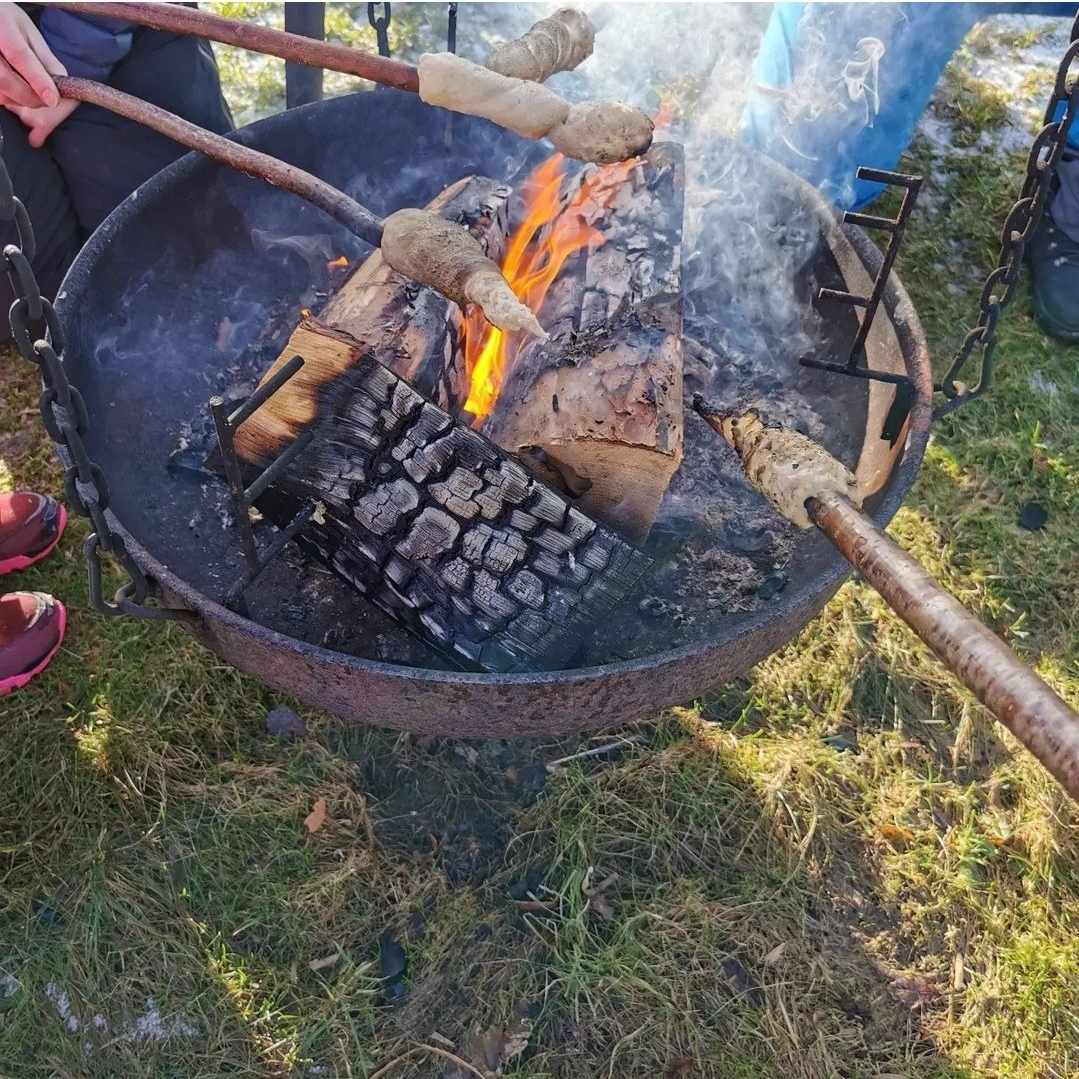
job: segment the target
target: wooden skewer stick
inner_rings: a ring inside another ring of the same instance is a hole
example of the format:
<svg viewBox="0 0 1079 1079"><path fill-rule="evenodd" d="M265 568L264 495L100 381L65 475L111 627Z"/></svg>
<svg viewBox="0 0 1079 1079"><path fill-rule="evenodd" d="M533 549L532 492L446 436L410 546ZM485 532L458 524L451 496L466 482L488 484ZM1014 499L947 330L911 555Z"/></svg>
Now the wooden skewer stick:
<svg viewBox="0 0 1079 1079"><path fill-rule="evenodd" d="M301 64L342 72L398 89L417 93L419 89L418 69L409 64L342 45L312 39L299 35L232 19L173 3L76 2L59 2L52 5L82 14L112 18L174 33L195 36Z"/></svg>
<svg viewBox="0 0 1079 1079"><path fill-rule="evenodd" d="M165 31L199 37L306 65L337 71L410 92L419 92L418 70L413 65L346 46L236 20L176 4L125 2L58 2L52 5L86 14L115 18ZM571 70L591 54L595 33L587 16L581 11L563 9L536 24L521 38L497 46L492 52L488 67L505 75L541 81L558 71Z"/></svg>
<svg viewBox="0 0 1079 1079"><path fill-rule="evenodd" d="M652 143L653 124L645 112L619 102L570 103L539 82L503 75L448 53L423 54L417 67L354 49L225 18L173 3L58 2L55 6L90 15L113 18L162 30L205 38L300 63L348 73L418 94L425 102L464 114L483 117L528 139L548 138L560 151L574 158L601 163L626 160L644 153ZM575 40L532 72L545 75L575 64L584 54L579 46L591 47L591 29L582 15L571 22L576 34L560 23L561 29Z"/></svg>
<svg viewBox="0 0 1079 1079"><path fill-rule="evenodd" d="M895 543L860 510L834 481L827 465L820 491L805 498L804 509L809 521L821 531L950 670L1047 769L1075 801L1079 802L1079 715L1014 654L1012 650L936 582L917 561ZM748 479L779 509L768 482L785 463L769 461L768 433L755 416L732 417L710 407L698 397L693 403L697 412L740 453L752 452L752 465L746 457ZM834 462L828 453L802 436L798 436L821 459ZM813 466L802 460L800 471ZM782 432L788 438L796 432Z"/></svg>

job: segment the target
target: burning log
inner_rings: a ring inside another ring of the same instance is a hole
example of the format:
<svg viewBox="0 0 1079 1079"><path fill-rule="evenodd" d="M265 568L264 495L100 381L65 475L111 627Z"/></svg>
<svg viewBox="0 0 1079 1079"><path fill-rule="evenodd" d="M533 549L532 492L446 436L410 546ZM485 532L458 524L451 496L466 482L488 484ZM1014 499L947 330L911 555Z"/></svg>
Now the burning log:
<svg viewBox="0 0 1079 1079"><path fill-rule="evenodd" d="M272 520L286 520L304 500L321 506L298 540L367 597L433 645L488 670L510 671L558 668L570 661L595 623L633 588L649 560L532 478L525 469L476 432L454 421L377 361L361 343L338 331L303 323L290 342L319 388L320 415L314 422L314 439L257 504ZM260 462L273 455L254 416L236 434L245 460ZM350 354L343 371L340 361L342 347Z"/></svg>
<svg viewBox="0 0 1079 1079"><path fill-rule="evenodd" d="M319 415L319 397L324 383L343 374L357 361L351 341L358 341L376 360L410 382L420 393L452 412L468 392L459 337L460 315L451 316L451 302L431 287L418 287L389 264L381 251L376 251L351 275L315 320L304 321L261 380L265 382L295 355L316 349L320 363L308 365L258 410L237 435L237 452L252 463L257 463L256 446L272 457ZM507 229L507 206L510 188L485 177L466 177L442 191L426 208L457 227L465 226L485 256L500 259ZM345 339L331 331L347 334Z"/></svg>
<svg viewBox="0 0 1079 1079"><path fill-rule="evenodd" d="M581 508L636 542L646 537L671 478L681 461L683 444L681 260L682 162L678 148L662 143L636 162L588 170L566 181L553 161L536 178L534 213L511 240L502 271L525 302L538 310L552 337L546 343L486 330L474 314L466 325L467 362L473 383L465 407L476 415L478 427L501 447L518 454L548 481L556 474ZM544 203L553 200L561 211L544 219Z"/></svg>
<svg viewBox="0 0 1079 1079"><path fill-rule="evenodd" d="M489 330L480 312L470 312L459 334L460 313L432 290L415 288L376 253L354 274L303 333L307 342L324 327L347 332L394 372L452 414L469 411L484 434L522 459L535 476L575 501L581 510L636 542L646 537L682 453L681 275L682 161L678 150L666 143L636 162L587 170L567 180L560 157L549 159L526 184L527 213L505 256L503 271L525 302L553 329L546 346L522 335ZM249 421L247 443L281 447L318 415L323 372L342 373L353 360L350 348L331 332L317 346L323 359L318 375L309 365ZM506 188L473 177L449 188L427 210L469 225L480 246L496 257L504 240ZM292 339L266 377L300 351Z"/></svg>

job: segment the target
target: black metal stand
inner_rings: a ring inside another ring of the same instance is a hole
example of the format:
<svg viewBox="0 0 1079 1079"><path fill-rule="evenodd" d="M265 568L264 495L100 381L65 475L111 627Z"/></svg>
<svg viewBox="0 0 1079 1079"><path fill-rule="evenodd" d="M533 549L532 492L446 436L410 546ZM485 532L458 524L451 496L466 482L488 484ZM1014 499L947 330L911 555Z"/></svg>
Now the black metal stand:
<svg viewBox="0 0 1079 1079"><path fill-rule="evenodd" d="M923 181L922 177L863 167L858 167L857 178L905 189L898 216L894 219L880 216L848 211L843 214L844 223L884 230L892 235L869 296L863 296L840 290L821 288L816 297L817 301L837 302L864 309L863 315L846 364L804 358L800 361L802 366L855 377L909 386L909 380L906 376L871 370L867 364L865 344L901 243L904 231Z"/></svg>
<svg viewBox="0 0 1079 1079"><path fill-rule="evenodd" d="M321 100L323 96L323 69L306 65L287 62L285 67L286 107L291 108ZM286 31L317 40L325 40L325 4L320 2L305 3L287 2L284 6L284 18Z"/></svg>
<svg viewBox="0 0 1079 1079"><path fill-rule="evenodd" d="M313 504L302 508L263 551L259 550L249 512L257 499L278 479L293 460L309 446L314 437L314 431L306 431L259 474L250 485L245 485L242 465L235 451L234 438L235 431L304 366L304 360L297 354L231 413L222 396L213 396L208 403L217 434L222 465L232 500L233 512L247 569L229 590L224 599L225 605L246 614L243 593L311 519L317 509Z"/></svg>
<svg viewBox="0 0 1079 1079"><path fill-rule="evenodd" d="M883 425L881 437L894 445L901 432L914 400L913 384L907 376L890 372L872 370L868 365L865 344L896 258L906 225L923 181L922 177L863 167L858 167L857 178L905 189L897 218L848 211L843 214L844 223L890 232L890 240L869 295L864 296L841 290L821 288L815 300L847 304L864 311L846 363L827 362L807 357L800 359L801 365L812 369L896 385L896 393Z"/></svg>

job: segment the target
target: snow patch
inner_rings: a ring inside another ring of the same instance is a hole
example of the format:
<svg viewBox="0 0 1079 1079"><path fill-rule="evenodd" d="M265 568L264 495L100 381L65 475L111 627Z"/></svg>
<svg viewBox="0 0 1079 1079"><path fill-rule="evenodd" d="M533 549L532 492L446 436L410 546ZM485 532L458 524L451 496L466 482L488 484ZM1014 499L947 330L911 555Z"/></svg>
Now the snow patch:
<svg viewBox="0 0 1079 1079"><path fill-rule="evenodd" d="M146 999L144 1012L128 1019L118 1026L112 1027L106 1017L100 1013L93 1014L86 1028L106 1034L112 1030L114 1041L138 1044L161 1043L174 1037L189 1038L198 1036L200 1032L196 1024L181 1014L164 1016L152 996ZM50 982L45 986L44 994L54 1006L67 1031L73 1034L83 1028L83 1022L73 1010L69 994L55 983ZM82 1046L88 1055L93 1047L89 1040ZM5 981L0 981L0 988L5 985ZM19 983L11 978L17 988Z"/></svg>

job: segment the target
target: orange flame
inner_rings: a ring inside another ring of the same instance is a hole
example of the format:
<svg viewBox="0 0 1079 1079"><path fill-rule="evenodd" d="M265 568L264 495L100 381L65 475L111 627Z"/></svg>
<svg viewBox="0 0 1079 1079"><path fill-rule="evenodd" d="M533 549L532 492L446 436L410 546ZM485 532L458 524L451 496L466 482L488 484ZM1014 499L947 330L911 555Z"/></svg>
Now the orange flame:
<svg viewBox="0 0 1079 1079"><path fill-rule="evenodd" d="M598 168L589 173L568 205L560 211L560 198L565 169L563 155L557 153L537 167L523 186L526 213L523 221L512 234L501 266L503 274L518 298L538 316L550 286L571 256L586 247L594 249L605 243L604 234L590 224L612 202L637 162L637 158ZM508 334L488 324L479 310L472 308L464 319L465 368L469 381L469 392L464 408L473 414L477 428L490 415L525 334Z"/></svg>

